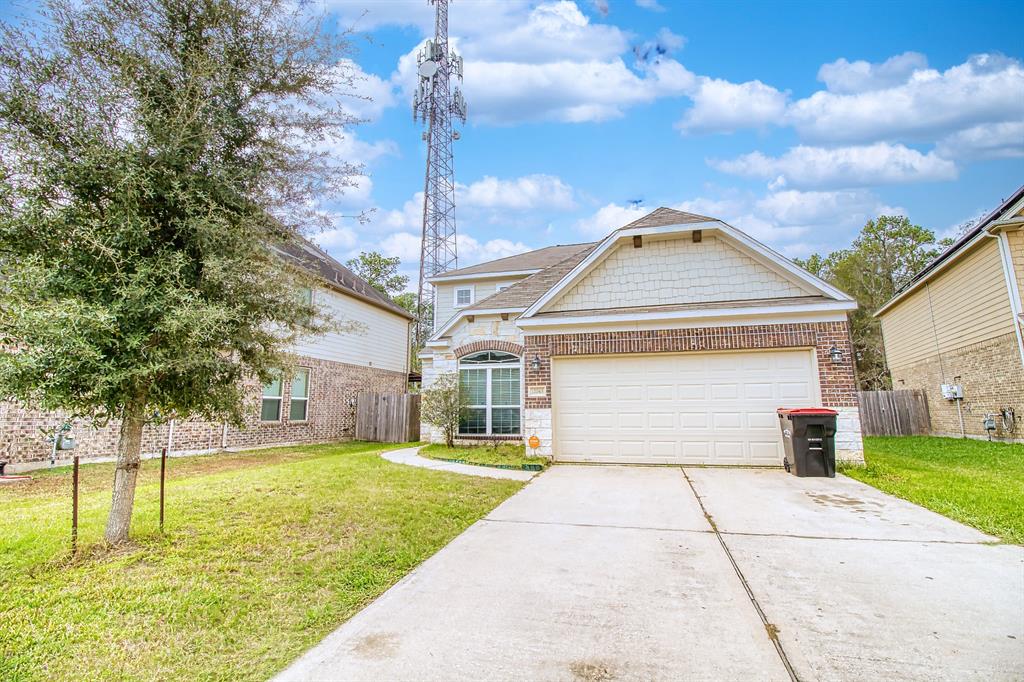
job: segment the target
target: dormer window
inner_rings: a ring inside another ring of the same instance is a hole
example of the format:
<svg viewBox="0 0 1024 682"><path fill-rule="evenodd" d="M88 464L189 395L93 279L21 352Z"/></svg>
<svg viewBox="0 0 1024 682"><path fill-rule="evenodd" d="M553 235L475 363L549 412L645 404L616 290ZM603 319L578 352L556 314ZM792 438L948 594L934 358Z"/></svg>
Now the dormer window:
<svg viewBox="0 0 1024 682"><path fill-rule="evenodd" d="M471 305L473 302L473 286L468 286L466 287L459 287L455 289L454 302L455 307L465 307Z"/></svg>

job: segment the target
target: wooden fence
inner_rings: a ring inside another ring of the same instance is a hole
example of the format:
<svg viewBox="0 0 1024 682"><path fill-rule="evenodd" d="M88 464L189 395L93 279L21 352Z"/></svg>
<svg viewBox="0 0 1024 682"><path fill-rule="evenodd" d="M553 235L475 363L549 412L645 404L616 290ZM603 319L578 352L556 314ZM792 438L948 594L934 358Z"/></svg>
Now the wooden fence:
<svg viewBox="0 0 1024 682"><path fill-rule="evenodd" d="M896 391L860 391L859 395L862 432L864 436L925 435L930 432L930 420L926 394L921 390L900 390Z"/></svg>
<svg viewBox="0 0 1024 682"><path fill-rule="evenodd" d="M420 394L383 393L360 393L357 397L355 439L360 440L378 442L409 442L418 441L420 437Z"/></svg>

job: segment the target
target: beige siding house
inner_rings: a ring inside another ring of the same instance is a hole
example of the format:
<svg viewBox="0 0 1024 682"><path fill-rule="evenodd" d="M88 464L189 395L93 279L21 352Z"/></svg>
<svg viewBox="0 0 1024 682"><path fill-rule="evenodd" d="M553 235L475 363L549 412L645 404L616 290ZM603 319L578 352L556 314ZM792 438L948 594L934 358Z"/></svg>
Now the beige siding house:
<svg viewBox="0 0 1024 682"><path fill-rule="evenodd" d="M321 284L312 294L315 303L337 320L358 323L358 329L300 341L292 350L296 363L295 373L265 387L251 386L251 407L243 429L198 420L168 421L146 427L143 434L143 453L149 457L165 446L173 453L192 453L283 444L323 442L349 438L354 434L354 398L360 391L405 392L408 380L411 315L317 247L307 244L282 251L282 257L290 258L319 275ZM52 429L64 421L64 415L37 410L25 405L0 401L0 461L10 463L9 472L48 465L51 451L40 429ZM80 420L72 425L79 447L73 452L88 460L108 457L115 452L119 426L116 422L97 429Z"/></svg>
<svg viewBox="0 0 1024 682"><path fill-rule="evenodd" d="M859 415L847 319L856 302L735 228L714 218L661 208L634 222L613 230L600 242L557 246L441 274L431 280L439 296L434 331L421 355L425 389L442 373L457 373L468 409L460 427L460 440L521 441L533 453L568 462L683 464L781 465L783 452L776 408L826 405L838 411L837 455L847 460L862 460ZM431 440L440 440L440 434L423 425Z"/></svg>
<svg viewBox="0 0 1024 682"><path fill-rule="evenodd" d="M921 389L927 393L933 432L940 435L958 435L1024 440L1024 319L1021 304L1024 293L1024 196L1023 186L919 273L901 292L876 313L881 323L887 361L895 389Z"/></svg>

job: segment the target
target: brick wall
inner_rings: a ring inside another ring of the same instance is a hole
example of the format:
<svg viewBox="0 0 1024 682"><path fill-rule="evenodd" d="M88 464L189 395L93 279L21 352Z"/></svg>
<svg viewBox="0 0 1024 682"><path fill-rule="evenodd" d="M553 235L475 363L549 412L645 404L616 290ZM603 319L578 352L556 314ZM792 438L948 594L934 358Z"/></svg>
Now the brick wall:
<svg viewBox="0 0 1024 682"><path fill-rule="evenodd" d="M650 330L529 336L525 337L526 361L526 393L525 408L530 409L549 409L551 405L551 356L671 352L699 352L732 350L812 347L816 350L823 405L831 407L857 407L857 395L848 325L844 322L832 322L661 330ZM844 360L838 364L832 362L828 354L833 344L842 351ZM544 397L530 397L531 387L543 390ZM540 360L538 369L533 367L535 357Z"/></svg>
<svg viewBox="0 0 1024 682"><path fill-rule="evenodd" d="M348 403L359 391L405 392L408 380L405 373L301 357L296 360L299 367L310 369L308 417L303 423L287 420L291 381L285 381L282 399L282 419L277 422L259 422L261 387L253 384L247 410L248 418L243 429L229 427L225 435L224 425L195 419L174 422L172 451L209 451L224 447L252 447L284 443L313 443L351 438L354 432L354 409ZM0 402L0 460L23 466L48 461L51 450L39 428L51 429L64 421L64 415L27 408L11 403ZM73 422L73 431L79 447L73 452L85 458L112 457L116 451L119 423L115 422L94 429L85 421ZM152 454L167 446L171 424L166 423L146 427L143 434L142 453ZM57 453L61 457L70 453Z"/></svg>
<svg viewBox="0 0 1024 682"><path fill-rule="evenodd" d="M1015 334L1007 334L980 343L964 346L938 356L932 355L921 361L904 367L891 368L894 389L922 389L927 395L932 433L939 435L960 435L960 426L956 402L942 399L940 386L944 383L960 383L964 389L962 407L965 433L970 436L988 437L982 423L984 415L1006 407L1013 408L1016 414L1014 431L1005 431L997 418L998 430L994 437L1020 440L1024 439L1024 366L1021 362Z"/></svg>

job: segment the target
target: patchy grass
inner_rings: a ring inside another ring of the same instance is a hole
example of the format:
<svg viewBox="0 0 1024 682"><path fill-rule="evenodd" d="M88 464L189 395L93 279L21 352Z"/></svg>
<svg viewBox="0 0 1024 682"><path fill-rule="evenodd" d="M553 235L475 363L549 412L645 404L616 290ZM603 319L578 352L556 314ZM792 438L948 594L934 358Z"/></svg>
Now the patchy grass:
<svg viewBox="0 0 1024 682"><path fill-rule="evenodd" d="M133 525L133 545L109 550L100 541L109 505L113 464L83 465L79 555L69 556L70 470L41 472L32 483L0 486L0 680L156 679L263 680L274 674L522 486L521 482L461 476L392 464L380 458L381 444L348 443L168 460L167 531L158 532L158 461L143 462Z"/></svg>
<svg viewBox="0 0 1024 682"><path fill-rule="evenodd" d="M524 465L532 465L544 468L549 464L548 458L526 456L523 445L517 442L489 445L448 447L442 443L425 446L419 451L422 456L445 460L460 460L470 464L495 467L499 466L520 468Z"/></svg>
<svg viewBox="0 0 1024 682"><path fill-rule="evenodd" d="M884 491L905 499L996 536L1007 542L1024 545L1024 445L950 438L916 436L912 437L868 437L864 438L866 466L841 465L841 472Z"/></svg>

